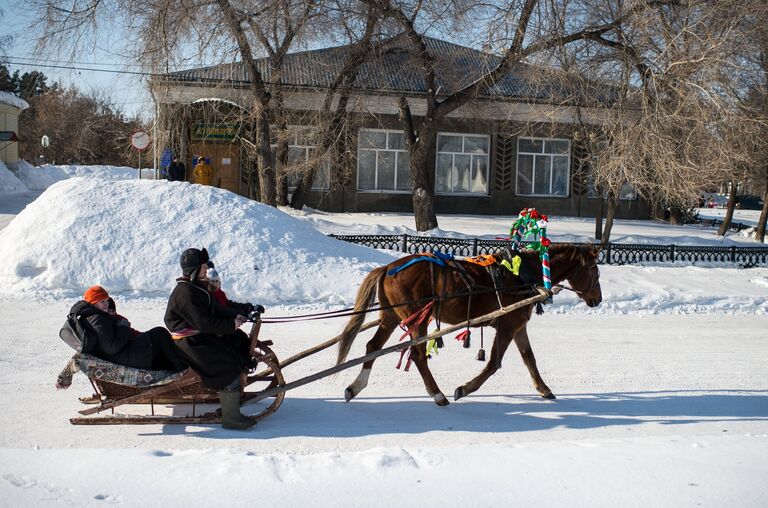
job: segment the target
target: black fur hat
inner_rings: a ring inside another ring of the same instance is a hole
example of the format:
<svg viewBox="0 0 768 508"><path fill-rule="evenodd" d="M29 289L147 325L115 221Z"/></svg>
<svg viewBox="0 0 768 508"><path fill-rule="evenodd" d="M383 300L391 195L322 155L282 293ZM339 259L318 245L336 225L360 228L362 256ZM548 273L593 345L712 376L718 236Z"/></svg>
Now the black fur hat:
<svg viewBox="0 0 768 508"><path fill-rule="evenodd" d="M203 249L189 248L183 252L180 258L180 264L182 272L185 276L190 276L199 269L200 266L209 262L209 256L207 251L204 247Z"/></svg>

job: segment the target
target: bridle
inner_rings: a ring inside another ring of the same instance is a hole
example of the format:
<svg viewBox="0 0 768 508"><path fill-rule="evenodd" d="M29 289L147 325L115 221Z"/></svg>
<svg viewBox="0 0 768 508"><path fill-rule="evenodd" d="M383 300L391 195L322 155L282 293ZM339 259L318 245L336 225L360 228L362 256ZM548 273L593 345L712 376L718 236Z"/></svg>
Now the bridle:
<svg viewBox="0 0 768 508"><path fill-rule="evenodd" d="M556 284L556 286L573 292L583 298L584 294L598 287L600 274L599 268L596 263L595 265L588 267L588 271L590 279L590 284L588 288L584 290L580 290L561 284L563 283ZM563 280L567 280L577 272L580 268L587 268L579 262L577 265L572 268L563 276Z"/></svg>

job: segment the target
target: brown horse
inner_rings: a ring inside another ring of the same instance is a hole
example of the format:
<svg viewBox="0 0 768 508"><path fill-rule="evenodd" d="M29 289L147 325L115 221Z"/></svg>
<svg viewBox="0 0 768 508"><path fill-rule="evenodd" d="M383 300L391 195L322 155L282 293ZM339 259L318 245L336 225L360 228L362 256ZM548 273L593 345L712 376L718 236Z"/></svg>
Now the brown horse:
<svg viewBox="0 0 768 508"><path fill-rule="evenodd" d="M486 314L530 296L535 293L522 294L519 290L526 287L521 278L502 268L495 284L488 270L476 264L458 260L451 262L461 266L447 267L433 266L428 262L418 262L393 275L387 275L388 271L406 264L420 255L411 255L371 271L359 288L355 304L355 311L363 311L371 307L377 294L380 308L379 327L365 349L367 354L381 349L400 322L417 312L432 298L440 299L432 308L432 316L440 322L454 324ZM548 399L556 398L541 378L526 330L534 305L530 305L501 316L488 324L496 329L489 361L478 376L455 390L455 401L474 392L501 367L501 360L513 339L531 376L534 386L541 396ZM589 245L557 244L549 249L551 272L553 285L567 280L574 291L591 307L596 307L602 300L597 259L599 250ZM449 403L435 382L427 363L426 343L411 347L411 358L421 375L429 395L442 407ZM342 363L346 359L352 344L364 321L365 314L361 312L350 319L341 335L337 363ZM374 359L364 363L356 380L345 389L347 403L366 387ZM525 249L521 254L524 264L536 279L541 281L541 267L537 253ZM424 336L428 332L426 319L412 331L412 338ZM465 296L471 291L471 297Z"/></svg>

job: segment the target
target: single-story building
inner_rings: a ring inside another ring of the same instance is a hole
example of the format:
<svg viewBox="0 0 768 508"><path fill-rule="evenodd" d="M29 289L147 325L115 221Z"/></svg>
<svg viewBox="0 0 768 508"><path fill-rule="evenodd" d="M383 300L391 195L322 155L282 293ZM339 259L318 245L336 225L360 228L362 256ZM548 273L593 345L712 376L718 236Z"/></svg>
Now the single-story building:
<svg viewBox="0 0 768 508"><path fill-rule="evenodd" d="M19 129L19 116L21 112L29 107L29 104L24 100L8 92L0 91L0 160L7 164L19 161L18 135Z"/></svg>
<svg viewBox="0 0 768 508"><path fill-rule="evenodd" d="M428 167L434 187L436 213L516 214L521 208L534 206L552 215L592 216L600 204L590 180L589 167L576 134L578 123L595 124L606 120L610 110L611 90L607 87L591 89L582 105L569 90L564 74L520 64L479 97L439 120L436 136L430 142ZM354 84L355 93L348 108L346 156L322 163L308 205L333 212L412 211L412 201L408 154L398 114L398 101L405 96L416 120L426 112L425 86L421 70L403 45L408 43L404 37L394 37L363 65ZM250 97L248 74L241 62L181 71L154 78L151 86L159 108L159 147L169 147L186 162L188 176L192 174L193 160L201 155L209 160L215 171L214 184L247 196L247 175L254 166L238 138L246 126ZM287 54L282 74L289 143L289 160L295 164L308 159L315 148L313 117L320 109L325 94L349 53L349 45ZM447 94L475 81L498 62L499 56L433 38L425 38L430 52L437 57L437 83ZM618 218L648 218L650 206L626 185L616 212ZM272 78L266 58L256 61L267 83ZM559 76L557 83L547 76Z"/></svg>

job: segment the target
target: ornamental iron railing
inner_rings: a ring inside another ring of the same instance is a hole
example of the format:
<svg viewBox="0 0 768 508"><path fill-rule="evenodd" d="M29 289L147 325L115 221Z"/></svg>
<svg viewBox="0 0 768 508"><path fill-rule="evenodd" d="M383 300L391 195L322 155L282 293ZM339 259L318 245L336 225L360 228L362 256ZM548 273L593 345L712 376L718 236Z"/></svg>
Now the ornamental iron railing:
<svg viewBox="0 0 768 508"><path fill-rule="evenodd" d="M713 263L736 265L742 267L749 267L768 264L768 247L707 246L628 244L607 243L600 252L598 262L602 264L617 264L674 263L678 264ZM438 251L459 256L473 256L497 252L510 245L507 240L462 239L418 236L405 234L399 235L332 235L333 238L378 249L392 250L412 254Z"/></svg>

